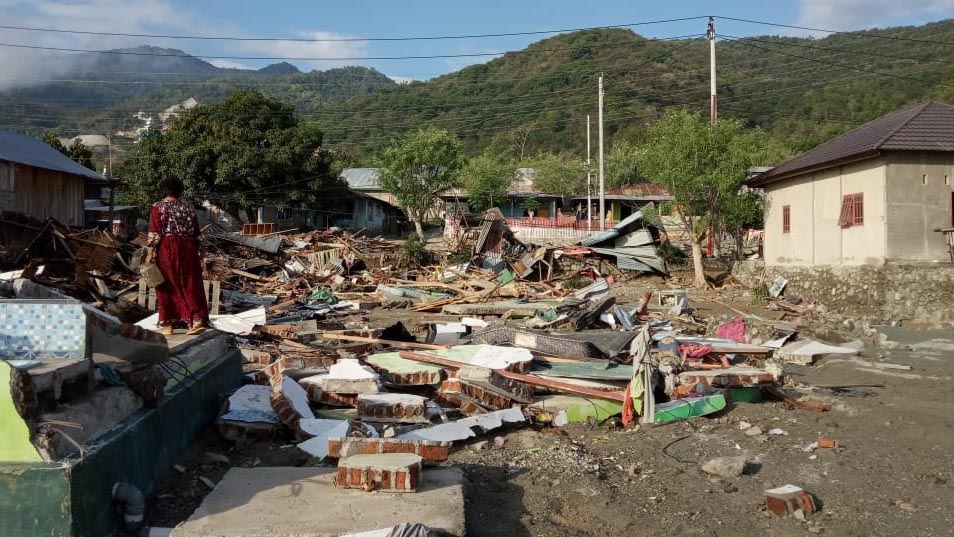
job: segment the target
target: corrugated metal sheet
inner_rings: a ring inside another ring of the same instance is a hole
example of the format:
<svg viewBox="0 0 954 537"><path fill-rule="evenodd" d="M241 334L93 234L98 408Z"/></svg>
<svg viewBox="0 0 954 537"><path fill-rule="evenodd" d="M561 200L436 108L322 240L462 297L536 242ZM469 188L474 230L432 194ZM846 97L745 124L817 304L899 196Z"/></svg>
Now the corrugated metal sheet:
<svg viewBox="0 0 954 537"><path fill-rule="evenodd" d="M380 182L380 170L377 168L348 168L341 171L340 178L346 182L349 188L356 190L380 190L383 188Z"/></svg>
<svg viewBox="0 0 954 537"><path fill-rule="evenodd" d="M6 131L0 131L0 159L24 165L81 176L90 179L105 181L104 177L94 171L80 165L39 139Z"/></svg>

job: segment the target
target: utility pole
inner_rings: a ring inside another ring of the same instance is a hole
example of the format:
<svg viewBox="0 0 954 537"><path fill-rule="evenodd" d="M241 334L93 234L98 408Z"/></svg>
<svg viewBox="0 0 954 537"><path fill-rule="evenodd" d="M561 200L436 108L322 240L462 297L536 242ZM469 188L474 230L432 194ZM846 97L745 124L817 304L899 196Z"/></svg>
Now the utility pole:
<svg viewBox="0 0 954 537"><path fill-rule="evenodd" d="M586 183L587 191L587 204L586 215L588 226L587 224L587 229L591 231L592 229L592 207L591 184L592 175L591 168L591 140L590 117L588 113L587 118L587 127L586 131L587 135Z"/></svg>
<svg viewBox="0 0 954 537"><path fill-rule="evenodd" d="M115 186L112 174L112 163L111 140L111 136L107 134L108 153L107 183L110 189L108 219L108 228L111 233L115 233L114 218L115 190Z"/></svg>
<svg viewBox="0 0 954 537"><path fill-rule="evenodd" d="M601 73L598 84L599 89L598 102L599 107L598 114L598 140L599 158L598 169L599 191L600 217L600 231L605 230L605 217L604 162L604 140L603 107L604 94L603 83L603 76Z"/></svg>
<svg viewBox="0 0 954 537"><path fill-rule="evenodd" d="M707 29L706 36L710 44L710 122L715 123L717 119L717 104L716 73L716 63L715 40L716 37L713 17L709 17L708 25Z"/></svg>

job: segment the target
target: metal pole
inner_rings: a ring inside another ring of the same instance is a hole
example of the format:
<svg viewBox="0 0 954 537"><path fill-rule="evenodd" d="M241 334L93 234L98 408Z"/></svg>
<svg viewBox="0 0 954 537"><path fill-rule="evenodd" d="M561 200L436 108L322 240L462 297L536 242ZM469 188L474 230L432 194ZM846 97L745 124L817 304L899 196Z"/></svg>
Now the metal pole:
<svg viewBox="0 0 954 537"><path fill-rule="evenodd" d="M706 35L710 43L710 122L715 123L717 119L717 107L716 70L715 34L714 21L713 17L709 17L708 27Z"/></svg>
<svg viewBox="0 0 954 537"><path fill-rule="evenodd" d="M112 173L111 137L107 134L108 150L108 158L107 179L110 190L109 202L108 221L108 228L110 232L114 232L114 212L115 190L115 185L113 182Z"/></svg>
<svg viewBox="0 0 954 537"><path fill-rule="evenodd" d="M605 206L604 173L604 136L603 113L603 101L604 95L602 73L599 78L599 95L598 102L599 106L598 117L598 140L599 158L598 169L599 191L600 217L600 231L605 230Z"/></svg>
<svg viewBox="0 0 954 537"><path fill-rule="evenodd" d="M587 148L586 171L587 203L586 213L587 223L587 229L592 231L592 205L591 182L591 139L590 116L588 113L587 118Z"/></svg>

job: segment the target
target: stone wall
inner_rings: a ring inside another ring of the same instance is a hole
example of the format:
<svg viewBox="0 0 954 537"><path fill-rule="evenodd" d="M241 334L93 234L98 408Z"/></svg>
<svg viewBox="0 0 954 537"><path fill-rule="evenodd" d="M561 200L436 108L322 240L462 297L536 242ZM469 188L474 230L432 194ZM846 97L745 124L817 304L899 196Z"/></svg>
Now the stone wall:
<svg viewBox="0 0 954 537"><path fill-rule="evenodd" d="M954 263L896 264L889 263L881 267L869 266L848 267L842 266L791 267L765 266L764 261L749 261L736 262L731 274L748 286L769 285L780 274L789 280L784 295L802 297L811 302L825 305L828 309L850 316L861 317L883 323L900 322L909 325L940 327L954 326Z"/></svg>

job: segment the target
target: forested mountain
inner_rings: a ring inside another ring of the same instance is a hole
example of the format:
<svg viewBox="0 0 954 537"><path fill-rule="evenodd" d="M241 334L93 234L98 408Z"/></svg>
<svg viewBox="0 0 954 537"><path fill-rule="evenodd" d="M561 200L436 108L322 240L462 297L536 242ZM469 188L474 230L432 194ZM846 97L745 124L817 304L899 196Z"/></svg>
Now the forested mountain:
<svg viewBox="0 0 954 537"><path fill-rule="evenodd" d="M239 88L254 88L293 105L302 112L310 113L335 100L341 100L397 84L378 71L356 66L301 73L295 66L284 62L273 64L256 71L221 68L179 50L145 46L118 50L119 54L83 54L75 56L68 68L48 82L0 92L4 105L1 128L32 134L54 132L61 136L114 133L142 126L142 122L133 116L139 111L155 116L167 108L193 96L201 104L220 100Z"/></svg>
<svg viewBox="0 0 954 537"><path fill-rule="evenodd" d="M638 138L644 126L671 107L687 107L708 114L709 46L705 39L650 40L622 28L573 32L538 41L525 49L424 82L397 84L373 69L354 67L304 73L284 62L255 71L222 69L176 50L145 48L139 51L163 50L175 56L93 55L79 62L75 71L61 81L11 91L2 96L7 110L2 127L37 134L53 130L61 135L122 130L137 123L131 115L140 109L154 113L192 96L201 103L218 100L238 87L250 87L294 105L305 119L316 121L326 132L326 140L370 154L406 131L428 125L440 126L458 134L471 152L496 142L528 154L544 151L571 150L579 154L584 144L586 114L593 115L595 144L598 75L604 73L607 146L620 137ZM901 27L816 38L720 36L718 46L720 115L748 119L788 145L791 151L800 151L888 111L923 100L954 101L954 20L913 27Z"/></svg>
<svg viewBox="0 0 954 537"><path fill-rule="evenodd" d="M427 82L385 88L374 93L329 105L319 118L332 139L374 147L403 130L424 123L439 125L459 133L471 148L486 145L491 139L515 145L526 152L569 149L579 152L584 143L586 114L591 114L595 126L597 106L597 77L604 73L606 130L609 141L618 136L638 137L644 126L670 107L684 106L707 114L709 106L709 45L705 39L658 41L645 39L625 29L580 31L540 41L523 50ZM717 44L720 115L744 118L762 127L797 152L889 111L927 98L954 103L954 21L944 21L924 26L835 35L826 38L756 37L738 41L726 35ZM876 34L894 39L869 37Z"/></svg>

